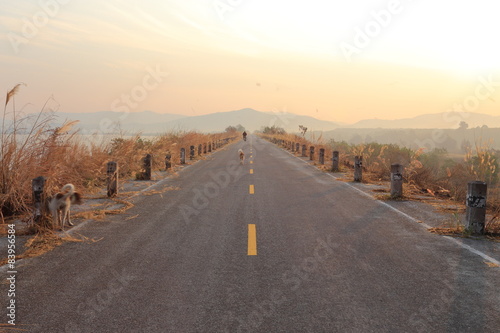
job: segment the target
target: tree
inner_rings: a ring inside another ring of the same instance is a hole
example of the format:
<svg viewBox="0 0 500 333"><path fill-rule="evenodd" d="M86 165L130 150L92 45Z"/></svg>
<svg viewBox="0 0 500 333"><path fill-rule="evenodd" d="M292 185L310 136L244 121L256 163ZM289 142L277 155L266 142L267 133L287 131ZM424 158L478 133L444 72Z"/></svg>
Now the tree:
<svg viewBox="0 0 500 333"><path fill-rule="evenodd" d="M466 130L469 126L465 121L461 121L459 124L459 129L462 130Z"/></svg>
<svg viewBox="0 0 500 333"><path fill-rule="evenodd" d="M273 125L272 127L268 127L268 126L263 129L263 133L266 134L277 135L275 134L280 135L286 134L286 132L284 129Z"/></svg>
<svg viewBox="0 0 500 333"><path fill-rule="evenodd" d="M308 128L302 125L299 125L299 129L302 134L302 136L305 136L305 132L306 133Z"/></svg>

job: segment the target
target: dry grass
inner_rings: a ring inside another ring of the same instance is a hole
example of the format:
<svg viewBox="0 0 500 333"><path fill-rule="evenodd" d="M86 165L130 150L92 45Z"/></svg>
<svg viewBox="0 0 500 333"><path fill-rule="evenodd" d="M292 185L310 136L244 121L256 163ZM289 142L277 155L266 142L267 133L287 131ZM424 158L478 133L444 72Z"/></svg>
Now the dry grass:
<svg viewBox="0 0 500 333"><path fill-rule="evenodd" d="M178 132L165 134L152 139L146 139L139 136L127 137L123 134L110 141L88 142L73 127L78 121L68 121L58 128L51 125L55 119L55 110L49 110L47 102L36 115L26 116L17 110L14 103L15 96L19 91L21 86L17 85L7 94L2 121L2 130L0 138L0 217L2 224L8 218L14 216L26 216L27 222L32 214L32 201L31 180L41 175L46 178L45 191L48 195L55 193L66 183L73 183L79 192L83 192L84 196L99 191L106 183L106 163L115 160L119 166L119 178L131 179L143 172L142 160L146 154L153 154L153 170L165 170L165 155L170 154L173 169L180 161L180 148L186 148L186 158L189 163L189 145L195 145L195 157L198 158L198 145L236 136L236 133L205 134L194 132Z"/></svg>
<svg viewBox="0 0 500 333"><path fill-rule="evenodd" d="M50 229L43 230L45 231L37 233L28 240L25 245L26 250L21 254L17 256L17 259L24 259L36 257L46 253L63 244L69 242L81 242L94 243L100 240L91 239L81 235L79 235L79 238L72 236L68 235L60 236ZM0 266L1 266L7 263L7 259L0 262Z"/></svg>
<svg viewBox="0 0 500 333"><path fill-rule="evenodd" d="M320 138L314 142L307 141L303 137L291 134L280 135L261 135L264 139L274 142L281 140L295 142L306 145L309 157L309 146L315 146L316 151L314 164L322 171L330 171L331 152L336 149L340 154L339 166L344 175L336 180L349 182L353 181L352 173L354 156L363 156L363 183L373 183L378 184L389 181L391 164L396 163L403 165L404 169L403 178L405 182L404 191L404 197L397 200L418 200L425 195L437 201L444 200L462 205L465 201L468 181L479 180L488 182L488 219L485 226L487 238L496 240L500 239L500 183L498 158L500 153L489 148L489 144L478 140L474 150L469 149L461 161L454 156L449 156L445 150L439 149L425 153L423 149L413 150L395 145L383 145L375 143L352 145L342 142L333 141L325 145ZM459 223L430 229L435 233L467 237L468 234ZM325 165L318 165L318 152L320 148L326 148ZM389 194L377 194L377 200L393 200ZM457 213L457 209L453 208L448 212ZM437 206L442 210L442 204ZM295 153L300 156L300 151Z"/></svg>

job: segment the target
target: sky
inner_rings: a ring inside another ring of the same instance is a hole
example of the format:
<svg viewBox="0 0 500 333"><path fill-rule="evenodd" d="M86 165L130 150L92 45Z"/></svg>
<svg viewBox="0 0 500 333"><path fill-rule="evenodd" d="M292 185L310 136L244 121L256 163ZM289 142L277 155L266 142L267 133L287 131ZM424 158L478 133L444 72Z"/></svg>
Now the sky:
<svg viewBox="0 0 500 333"><path fill-rule="evenodd" d="M500 116L500 2L496 0L387 0L383 1L313 0L309 1L259 0L101 0L26 0L22 1L0 0L0 87L5 93L19 83L24 83L15 99L15 107L27 113L39 111L43 106L65 112L121 111L136 112L145 110L191 116L249 108L261 111L288 112L344 123L352 123L364 119L394 119L414 117L421 114L445 112L476 112Z"/></svg>

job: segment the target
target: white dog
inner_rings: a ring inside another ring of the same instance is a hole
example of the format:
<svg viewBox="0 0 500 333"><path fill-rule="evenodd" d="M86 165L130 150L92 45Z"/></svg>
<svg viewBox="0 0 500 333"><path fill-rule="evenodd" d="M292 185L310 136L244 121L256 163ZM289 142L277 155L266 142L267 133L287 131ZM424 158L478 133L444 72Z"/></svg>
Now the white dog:
<svg viewBox="0 0 500 333"><path fill-rule="evenodd" d="M77 192L75 192L75 188L73 184L67 184L62 187L61 192L55 194L53 198L49 201L49 209L52 215L54 225L60 225L62 231L64 227L66 220L71 227L73 224L70 218L70 210L71 204L81 204L81 195Z"/></svg>
<svg viewBox="0 0 500 333"><path fill-rule="evenodd" d="M242 149L239 149L238 151L240 160L240 164L244 164L245 156L245 155Z"/></svg>

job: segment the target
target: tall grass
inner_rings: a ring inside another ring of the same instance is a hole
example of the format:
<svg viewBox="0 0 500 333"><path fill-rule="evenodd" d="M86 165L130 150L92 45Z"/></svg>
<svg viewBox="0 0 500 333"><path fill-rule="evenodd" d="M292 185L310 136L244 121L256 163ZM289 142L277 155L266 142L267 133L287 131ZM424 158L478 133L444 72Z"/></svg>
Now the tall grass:
<svg viewBox="0 0 500 333"><path fill-rule="evenodd" d="M474 149L469 149L461 162L450 158L445 149L435 149L426 153L423 149L415 150L392 144L385 144L371 143L352 145L343 141L339 142L332 140L327 144L319 142L311 142L300 136L292 134L283 134L279 135L261 135L267 139L275 138L304 144L308 147L313 145L317 149L326 148L325 164L329 161L333 150L339 151L343 170L353 167L354 156L363 155L363 165L368 177L380 180L389 180L391 164L398 163L404 166L404 178L410 190L448 197L459 202L465 202L468 181L476 180L485 181L488 185L488 210L491 217L488 223L489 230L496 230L495 233L500 233L500 188L499 165L500 151L491 150L491 143L485 143L478 140Z"/></svg>
<svg viewBox="0 0 500 333"><path fill-rule="evenodd" d="M23 115L17 111L13 100L21 85L18 85L7 94L2 121L2 131L0 139L0 214L3 223L6 217L21 215L31 216L32 202L31 180L42 175L46 178L45 191L49 194L55 193L63 184L72 183L82 192L92 192L104 186L106 178L106 164L110 161L117 161L121 178L134 178L135 174L142 171L142 158L147 154L153 154L154 170L165 169L165 155L170 151L174 167L179 160L179 148L184 147L189 153L189 145L205 144L209 141L234 136L234 133L204 134L193 132L179 132L165 134L152 139L145 139L137 135L128 138L123 134L110 141L95 142L80 135L73 127L78 121L65 122L61 127L53 127L55 115L44 105L36 115Z"/></svg>

